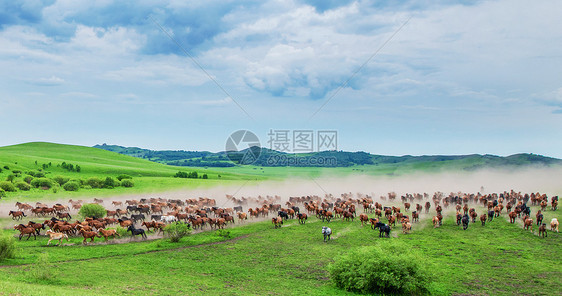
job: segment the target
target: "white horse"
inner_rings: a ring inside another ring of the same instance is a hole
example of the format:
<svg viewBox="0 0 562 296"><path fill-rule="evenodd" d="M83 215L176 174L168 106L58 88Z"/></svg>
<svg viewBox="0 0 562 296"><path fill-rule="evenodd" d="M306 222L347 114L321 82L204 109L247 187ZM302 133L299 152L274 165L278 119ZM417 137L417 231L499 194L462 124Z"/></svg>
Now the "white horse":
<svg viewBox="0 0 562 296"><path fill-rule="evenodd" d="M176 216L170 216L172 215L168 216L164 215L162 216L161 217L161 221L165 223L169 223L177 221L177 220Z"/></svg>
<svg viewBox="0 0 562 296"><path fill-rule="evenodd" d="M322 233L324 237L324 242L327 242L325 241L330 240L330 237L332 233L332 231L329 227L323 226L322 229Z"/></svg>
<svg viewBox="0 0 562 296"><path fill-rule="evenodd" d="M558 218L552 218L551 223L550 221L551 231L554 231L559 232L559 223L557 219Z"/></svg>

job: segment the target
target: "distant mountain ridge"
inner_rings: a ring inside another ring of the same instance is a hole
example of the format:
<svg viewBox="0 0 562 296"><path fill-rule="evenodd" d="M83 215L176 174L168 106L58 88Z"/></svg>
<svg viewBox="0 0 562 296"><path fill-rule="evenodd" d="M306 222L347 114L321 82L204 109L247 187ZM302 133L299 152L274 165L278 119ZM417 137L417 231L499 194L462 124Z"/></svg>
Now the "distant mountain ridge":
<svg viewBox="0 0 562 296"><path fill-rule="evenodd" d="M357 165L402 164L408 164L440 162L460 162L465 170L475 169L483 167L537 165L562 165L562 160L555 158L534 154L524 153L516 154L505 157L487 154L453 155L391 156L371 154L366 152L328 151L298 154L290 154L269 149L262 147L260 157L252 164L257 166L272 167L286 166L305 167L347 167ZM92 147L157 162L178 166L203 167L231 167L237 165L230 161L225 151L220 152L173 150L152 150L135 147L101 144Z"/></svg>

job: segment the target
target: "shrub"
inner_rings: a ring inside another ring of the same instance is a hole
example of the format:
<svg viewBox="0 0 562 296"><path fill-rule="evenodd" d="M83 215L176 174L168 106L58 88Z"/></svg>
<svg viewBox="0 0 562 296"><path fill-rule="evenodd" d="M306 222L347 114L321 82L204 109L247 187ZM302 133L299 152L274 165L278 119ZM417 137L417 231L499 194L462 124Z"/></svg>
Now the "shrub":
<svg viewBox="0 0 562 296"><path fill-rule="evenodd" d="M27 175L29 176L25 176L23 180L27 183L30 184L33 179L34 179L33 176Z"/></svg>
<svg viewBox="0 0 562 296"><path fill-rule="evenodd" d="M87 178L86 184L92 187L93 188L102 188L104 182L100 179L96 177L92 177L88 179Z"/></svg>
<svg viewBox="0 0 562 296"><path fill-rule="evenodd" d="M118 187L118 181L117 181L111 177L106 177L106 178L103 183L103 187L111 189L115 187Z"/></svg>
<svg viewBox="0 0 562 296"><path fill-rule="evenodd" d="M121 186L128 188L133 187L134 187L134 182L132 180L128 179L124 179L123 181L122 179Z"/></svg>
<svg viewBox="0 0 562 296"><path fill-rule="evenodd" d="M31 188L31 186L27 183L23 181L21 181L15 184L15 186L20 190L25 191L29 191Z"/></svg>
<svg viewBox="0 0 562 296"><path fill-rule="evenodd" d="M36 172L34 175L34 177L39 178L43 178L45 177L45 173L43 172Z"/></svg>
<svg viewBox="0 0 562 296"><path fill-rule="evenodd" d="M69 178L61 176L56 176L52 178L54 179L53 180L59 184L61 186L62 186L70 180Z"/></svg>
<svg viewBox="0 0 562 296"><path fill-rule="evenodd" d="M169 237L171 242L179 242L181 238L190 234L191 233L191 229L188 224L186 224L181 222L177 222L167 225L164 229L164 233L165 233L167 237Z"/></svg>
<svg viewBox="0 0 562 296"><path fill-rule="evenodd" d="M11 174L7 176L6 181L11 182L16 178L16 176L12 174Z"/></svg>
<svg viewBox="0 0 562 296"><path fill-rule="evenodd" d="M129 175L125 174L122 174L120 175L116 178L120 181L122 181L124 179L131 179L133 178Z"/></svg>
<svg viewBox="0 0 562 296"><path fill-rule="evenodd" d="M74 181L68 181L70 182L66 182L63 186L63 189L67 191L78 191L80 188L80 184L78 182Z"/></svg>
<svg viewBox="0 0 562 296"><path fill-rule="evenodd" d="M30 184L35 188L46 188L48 189L54 186L54 182L50 179L46 178L36 178L32 180Z"/></svg>
<svg viewBox="0 0 562 296"><path fill-rule="evenodd" d="M208 179L208 175L207 174L203 174L202 179Z"/></svg>
<svg viewBox="0 0 562 296"><path fill-rule="evenodd" d="M387 245L385 249L380 246L369 246L357 249L346 254L335 258L334 262L328 266L330 276L338 288L354 292L384 294L410 294L415 295L426 294L430 278L421 268L421 259L411 254L407 248Z"/></svg>
<svg viewBox="0 0 562 296"><path fill-rule="evenodd" d="M1 187L0 190L0 198L6 197L6 196L5 189L4 191Z"/></svg>
<svg viewBox="0 0 562 296"><path fill-rule="evenodd" d="M5 165L3 168L7 170L10 170L9 166Z"/></svg>
<svg viewBox="0 0 562 296"><path fill-rule="evenodd" d="M119 226L115 228L116 232L122 237L127 236L129 235L130 237L130 232L127 231L127 229Z"/></svg>
<svg viewBox="0 0 562 296"><path fill-rule="evenodd" d="M227 239L231 237L230 231L228 230L222 229L218 229L215 233L216 235Z"/></svg>
<svg viewBox="0 0 562 296"><path fill-rule="evenodd" d="M35 176L35 172L33 171L29 171L27 172L26 173L26 174L31 176Z"/></svg>
<svg viewBox="0 0 562 296"><path fill-rule="evenodd" d="M7 259L15 258L16 247L15 246L15 241L13 237L11 236L2 235L1 237L0 235L0 261L4 261L2 260Z"/></svg>
<svg viewBox="0 0 562 296"><path fill-rule="evenodd" d="M4 191L11 192L16 192L17 190L13 183L5 181L4 182L0 182L0 188L4 190Z"/></svg>
<svg viewBox="0 0 562 296"><path fill-rule="evenodd" d="M87 217L96 218L103 218L106 214L106 209L102 206L98 204L84 204L80 209L78 213L83 219Z"/></svg>

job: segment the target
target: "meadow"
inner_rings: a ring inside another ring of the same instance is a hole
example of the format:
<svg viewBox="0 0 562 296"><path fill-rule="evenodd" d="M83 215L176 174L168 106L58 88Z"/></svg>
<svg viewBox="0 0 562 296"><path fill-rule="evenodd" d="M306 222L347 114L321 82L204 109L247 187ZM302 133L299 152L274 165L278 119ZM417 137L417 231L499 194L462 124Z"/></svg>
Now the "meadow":
<svg viewBox="0 0 562 296"><path fill-rule="evenodd" d="M359 221L347 222L337 219L328 224L334 231L333 240L323 244L320 228L324 223L313 217L304 225L299 225L296 220L289 220L280 229L274 229L270 222L246 223L227 229L229 235L218 235L214 230L191 235L174 244L165 239L121 244L100 244L82 247L80 238L73 238L65 247L46 247L46 237L18 242L18 257L3 262L0 280L1 292L9 294L91 295L94 291L98 295L174 294L207 295L344 295L354 294L337 289L330 280L327 267L337 255L362 246L384 245L391 249L405 246L417 254L432 280L429 290L431 295L559 295L562 272L559 259L562 254L562 235L550 231L547 238L538 237L535 233L523 230L520 222L511 225L503 216L482 227L479 222L470 225L466 232L457 226L452 215L446 215L442 228L433 229L428 214L423 214L421 222L415 223L413 232L405 235L397 228L392 231L391 238L378 238L378 231L371 230L369 226L362 227ZM544 219L549 221L555 213L547 211ZM3 230L4 234L13 234L13 230Z"/></svg>

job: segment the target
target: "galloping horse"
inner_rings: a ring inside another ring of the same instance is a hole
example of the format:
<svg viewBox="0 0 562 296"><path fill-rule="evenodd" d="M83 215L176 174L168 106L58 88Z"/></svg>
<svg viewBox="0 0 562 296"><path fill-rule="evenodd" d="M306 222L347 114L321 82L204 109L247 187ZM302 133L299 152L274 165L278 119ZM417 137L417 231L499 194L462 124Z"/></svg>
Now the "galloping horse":
<svg viewBox="0 0 562 296"><path fill-rule="evenodd" d="M143 238L141 239L145 239L147 238L147 234L146 236L144 229L135 229L133 225L130 225L127 230L128 232L129 230L132 234L131 240L134 236L139 235Z"/></svg>
<svg viewBox="0 0 562 296"><path fill-rule="evenodd" d="M464 230L466 230L468 228L470 219L468 215L466 214L464 214L462 218L463 231Z"/></svg>
<svg viewBox="0 0 562 296"><path fill-rule="evenodd" d="M50 243L53 239L55 240L59 240L59 244L58 242L57 246L60 246L62 242L62 240L66 238L67 241L69 241L68 235L63 233L57 232L55 232L51 230L47 230L46 233L50 238L47 244L48 245L50 245Z"/></svg>
<svg viewBox="0 0 562 296"><path fill-rule="evenodd" d="M374 228L379 228L379 237L384 237L382 236L383 232L386 233L386 237L389 238L389 234L391 230L391 227L388 225L381 222L377 222Z"/></svg>
<svg viewBox="0 0 562 296"><path fill-rule="evenodd" d="M11 215L13 220L20 220L24 218L22 217L26 217L25 213L22 211L11 211L10 210L9 215Z"/></svg>
<svg viewBox="0 0 562 296"><path fill-rule="evenodd" d="M322 233L324 238L324 242L329 241L331 238L332 231L329 227L325 226L323 226L322 229Z"/></svg>

